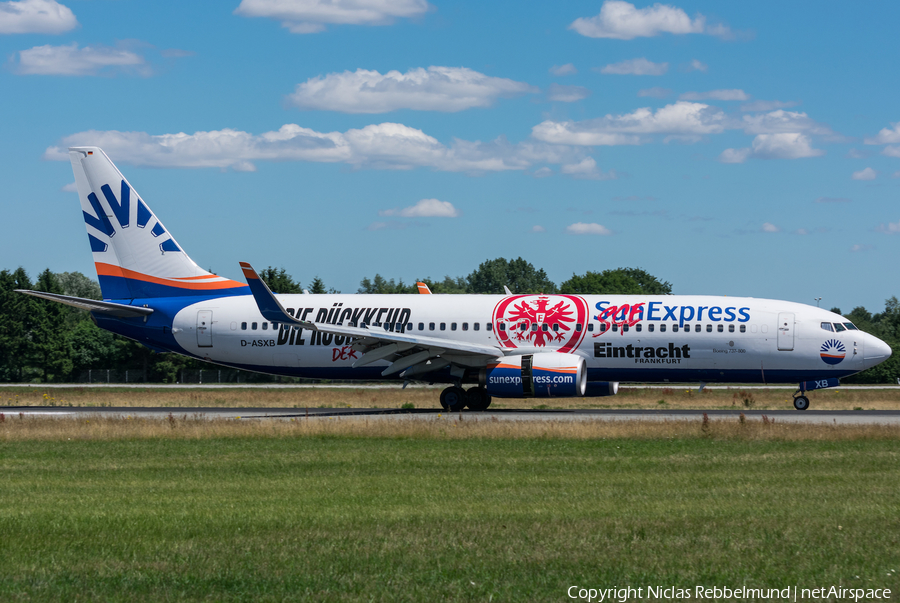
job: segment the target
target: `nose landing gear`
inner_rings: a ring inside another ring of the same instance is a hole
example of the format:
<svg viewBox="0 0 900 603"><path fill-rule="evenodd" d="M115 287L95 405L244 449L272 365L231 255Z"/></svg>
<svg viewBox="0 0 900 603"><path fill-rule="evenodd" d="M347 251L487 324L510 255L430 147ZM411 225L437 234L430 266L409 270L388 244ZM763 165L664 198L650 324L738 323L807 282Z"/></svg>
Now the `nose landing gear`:
<svg viewBox="0 0 900 603"><path fill-rule="evenodd" d="M801 394L806 392L796 392L802 395L797 395L795 394L793 402L795 409L799 411L808 410L810 402L807 396Z"/></svg>

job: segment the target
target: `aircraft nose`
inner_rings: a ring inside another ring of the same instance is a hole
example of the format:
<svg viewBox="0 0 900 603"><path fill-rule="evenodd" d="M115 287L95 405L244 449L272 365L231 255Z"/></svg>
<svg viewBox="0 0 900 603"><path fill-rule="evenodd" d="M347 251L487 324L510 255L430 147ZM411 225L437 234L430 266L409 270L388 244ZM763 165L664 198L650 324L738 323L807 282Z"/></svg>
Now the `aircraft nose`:
<svg viewBox="0 0 900 603"><path fill-rule="evenodd" d="M865 342L864 355L864 359L868 366L874 366L888 359L892 354L892 349L888 344L876 337L872 336L868 336Z"/></svg>

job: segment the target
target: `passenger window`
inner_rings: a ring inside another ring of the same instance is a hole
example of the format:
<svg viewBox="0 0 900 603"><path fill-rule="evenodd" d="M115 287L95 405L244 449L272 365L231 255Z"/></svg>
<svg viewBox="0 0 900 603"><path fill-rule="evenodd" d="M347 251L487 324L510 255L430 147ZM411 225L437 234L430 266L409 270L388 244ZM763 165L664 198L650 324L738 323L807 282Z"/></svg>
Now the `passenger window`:
<svg viewBox="0 0 900 603"><path fill-rule="evenodd" d="M480 323L476 323L473 323L473 330L475 331L479 331L480 329Z"/></svg>
<svg viewBox="0 0 900 603"><path fill-rule="evenodd" d="M706 330L707 332L711 332L713 331L713 327L711 324L707 324Z"/></svg>
<svg viewBox="0 0 900 603"><path fill-rule="evenodd" d="M452 331L456 331L457 329L457 323L453 322L452 324L451 322L451 329Z"/></svg>
<svg viewBox="0 0 900 603"><path fill-rule="evenodd" d="M418 322L418 330L420 331L424 330L424 323L420 322L419 324Z"/></svg>
<svg viewBox="0 0 900 603"><path fill-rule="evenodd" d="M547 323L543 323L541 327L542 331L546 332L549 330L549 326Z"/></svg>
<svg viewBox="0 0 900 603"><path fill-rule="evenodd" d="M613 323L612 326L612 331L614 332L618 332L618 325L615 323Z"/></svg>
<svg viewBox="0 0 900 603"><path fill-rule="evenodd" d="M672 327L672 332L677 332L679 331L679 327L677 324L673 324Z"/></svg>
<svg viewBox="0 0 900 603"><path fill-rule="evenodd" d="M520 331L524 331L523 332L527 329L527 324L523 322L523 323L520 324Z"/></svg>
<svg viewBox="0 0 900 603"><path fill-rule="evenodd" d="M696 324L695 327L695 332L699 333L702 329L702 325L698 324Z"/></svg>
<svg viewBox="0 0 900 603"><path fill-rule="evenodd" d="M276 323L272 323L272 329L274 330L278 329L278 324Z"/></svg>
<svg viewBox="0 0 900 603"><path fill-rule="evenodd" d="M558 323L554 323L553 326L553 330L554 332L558 332L559 330L559 325Z"/></svg>
<svg viewBox="0 0 900 603"><path fill-rule="evenodd" d="M467 331L469 327L468 323L464 322L463 324L462 322L462 329L463 331Z"/></svg>
<svg viewBox="0 0 900 603"><path fill-rule="evenodd" d="M446 329L446 323L442 322L441 324L440 322L440 329L441 331L445 331Z"/></svg>
<svg viewBox="0 0 900 603"><path fill-rule="evenodd" d="M436 323L433 322L429 323L429 329L430 331L434 331L435 329L435 324Z"/></svg>
<svg viewBox="0 0 900 603"><path fill-rule="evenodd" d="M636 332L641 332L642 330L642 325L643 324L639 323L635 325L635 328Z"/></svg>
<svg viewBox="0 0 900 603"><path fill-rule="evenodd" d="M258 324L257 322L252 322L251 325L251 330L257 330Z"/></svg>
<svg viewBox="0 0 900 603"><path fill-rule="evenodd" d="M492 323L486 323L486 330L488 331L492 331ZM505 328L502 324L501 326L501 330L505 330Z"/></svg>
<svg viewBox="0 0 900 603"><path fill-rule="evenodd" d="M582 324L577 322L575 326L576 332L581 332L582 330Z"/></svg>
<svg viewBox="0 0 900 603"><path fill-rule="evenodd" d="M655 325L651 323L651 324L648 325L648 331L650 332L654 332L655 326Z"/></svg>
<svg viewBox="0 0 900 603"><path fill-rule="evenodd" d="M413 323L408 323L406 327L407 332L408 331L412 331L413 329Z"/></svg>
<svg viewBox="0 0 900 603"><path fill-rule="evenodd" d="M834 323L835 332L841 332L846 330L846 328L840 323Z"/></svg>
<svg viewBox="0 0 900 603"><path fill-rule="evenodd" d="M820 323L821 330L822 329L826 331L833 332L833 328L831 323L829 322L824 322Z"/></svg>
<svg viewBox="0 0 900 603"><path fill-rule="evenodd" d="M691 328L690 325L684 325L684 328L685 332L689 333L691 332Z"/></svg>
<svg viewBox="0 0 900 603"><path fill-rule="evenodd" d="M740 324L740 331L741 333L745 333L746 331L746 325L742 324L741 326Z"/></svg>
<svg viewBox="0 0 900 603"><path fill-rule="evenodd" d="M622 332L628 332L630 328L629 325L626 324L622 326Z"/></svg>
<svg viewBox="0 0 900 603"><path fill-rule="evenodd" d="M733 324L728 325L729 328L728 329L730 333L733 333L735 329Z"/></svg>
<svg viewBox="0 0 900 603"><path fill-rule="evenodd" d="M247 322L242 322L241 325L241 330L247 330Z"/></svg>
<svg viewBox="0 0 900 603"><path fill-rule="evenodd" d="M499 329L502 331L506 331L506 327L505 323L500 323L499 325ZM490 327L491 325L489 324L488 326Z"/></svg>
<svg viewBox="0 0 900 603"><path fill-rule="evenodd" d="M268 330L268 323L264 323L266 322L262 323L262 330Z"/></svg>
<svg viewBox="0 0 900 603"><path fill-rule="evenodd" d="M665 332L666 330L666 324L662 323L664 324L660 324L660 332Z"/></svg>
<svg viewBox="0 0 900 603"><path fill-rule="evenodd" d="M717 330L720 334L721 333L724 331L724 327L722 324L718 324L720 325L717 325Z"/></svg>
<svg viewBox="0 0 900 603"><path fill-rule="evenodd" d="M851 323L847 322L842 324L849 330L858 330L858 328L854 325Z"/></svg>
<svg viewBox="0 0 900 603"><path fill-rule="evenodd" d="M600 332L603 333L607 331L609 325L605 323L601 323L603 324L600 324Z"/></svg>

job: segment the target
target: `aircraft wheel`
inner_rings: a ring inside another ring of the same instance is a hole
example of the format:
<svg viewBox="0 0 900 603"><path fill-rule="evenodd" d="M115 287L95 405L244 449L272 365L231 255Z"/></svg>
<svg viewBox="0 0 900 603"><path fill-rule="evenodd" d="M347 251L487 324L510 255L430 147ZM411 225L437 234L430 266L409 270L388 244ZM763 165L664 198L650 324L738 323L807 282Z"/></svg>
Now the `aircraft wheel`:
<svg viewBox="0 0 900 603"><path fill-rule="evenodd" d="M795 409L801 411L809 409L809 399L805 396L799 396L794 398L794 405Z"/></svg>
<svg viewBox="0 0 900 603"><path fill-rule="evenodd" d="M483 387L474 387L467 390L467 405L470 410L477 411L484 411L491 405L491 397Z"/></svg>
<svg viewBox="0 0 900 603"><path fill-rule="evenodd" d="M459 411L466 407L467 399L465 390L457 386L452 386L443 390L440 396L440 401L441 405L445 410L452 411Z"/></svg>

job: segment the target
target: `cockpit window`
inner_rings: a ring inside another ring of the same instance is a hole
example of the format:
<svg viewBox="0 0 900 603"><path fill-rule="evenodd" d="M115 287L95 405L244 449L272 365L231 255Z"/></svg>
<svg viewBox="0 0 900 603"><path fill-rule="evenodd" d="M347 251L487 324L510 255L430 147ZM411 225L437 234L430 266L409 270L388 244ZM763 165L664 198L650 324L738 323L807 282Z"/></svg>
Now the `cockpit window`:
<svg viewBox="0 0 900 603"><path fill-rule="evenodd" d="M841 332L847 330L841 323L833 323L834 328L835 332Z"/></svg>
<svg viewBox="0 0 900 603"><path fill-rule="evenodd" d="M849 330L858 330L858 328L856 326L849 322L845 323L842 324Z"/></svg>
<svg viewBox="0 0 900 603"><path fill-rule="evenodd" d="M829 322L822 322L820 326L824 330L828 331L833 332L833 328L831 323Z"/></svg>

